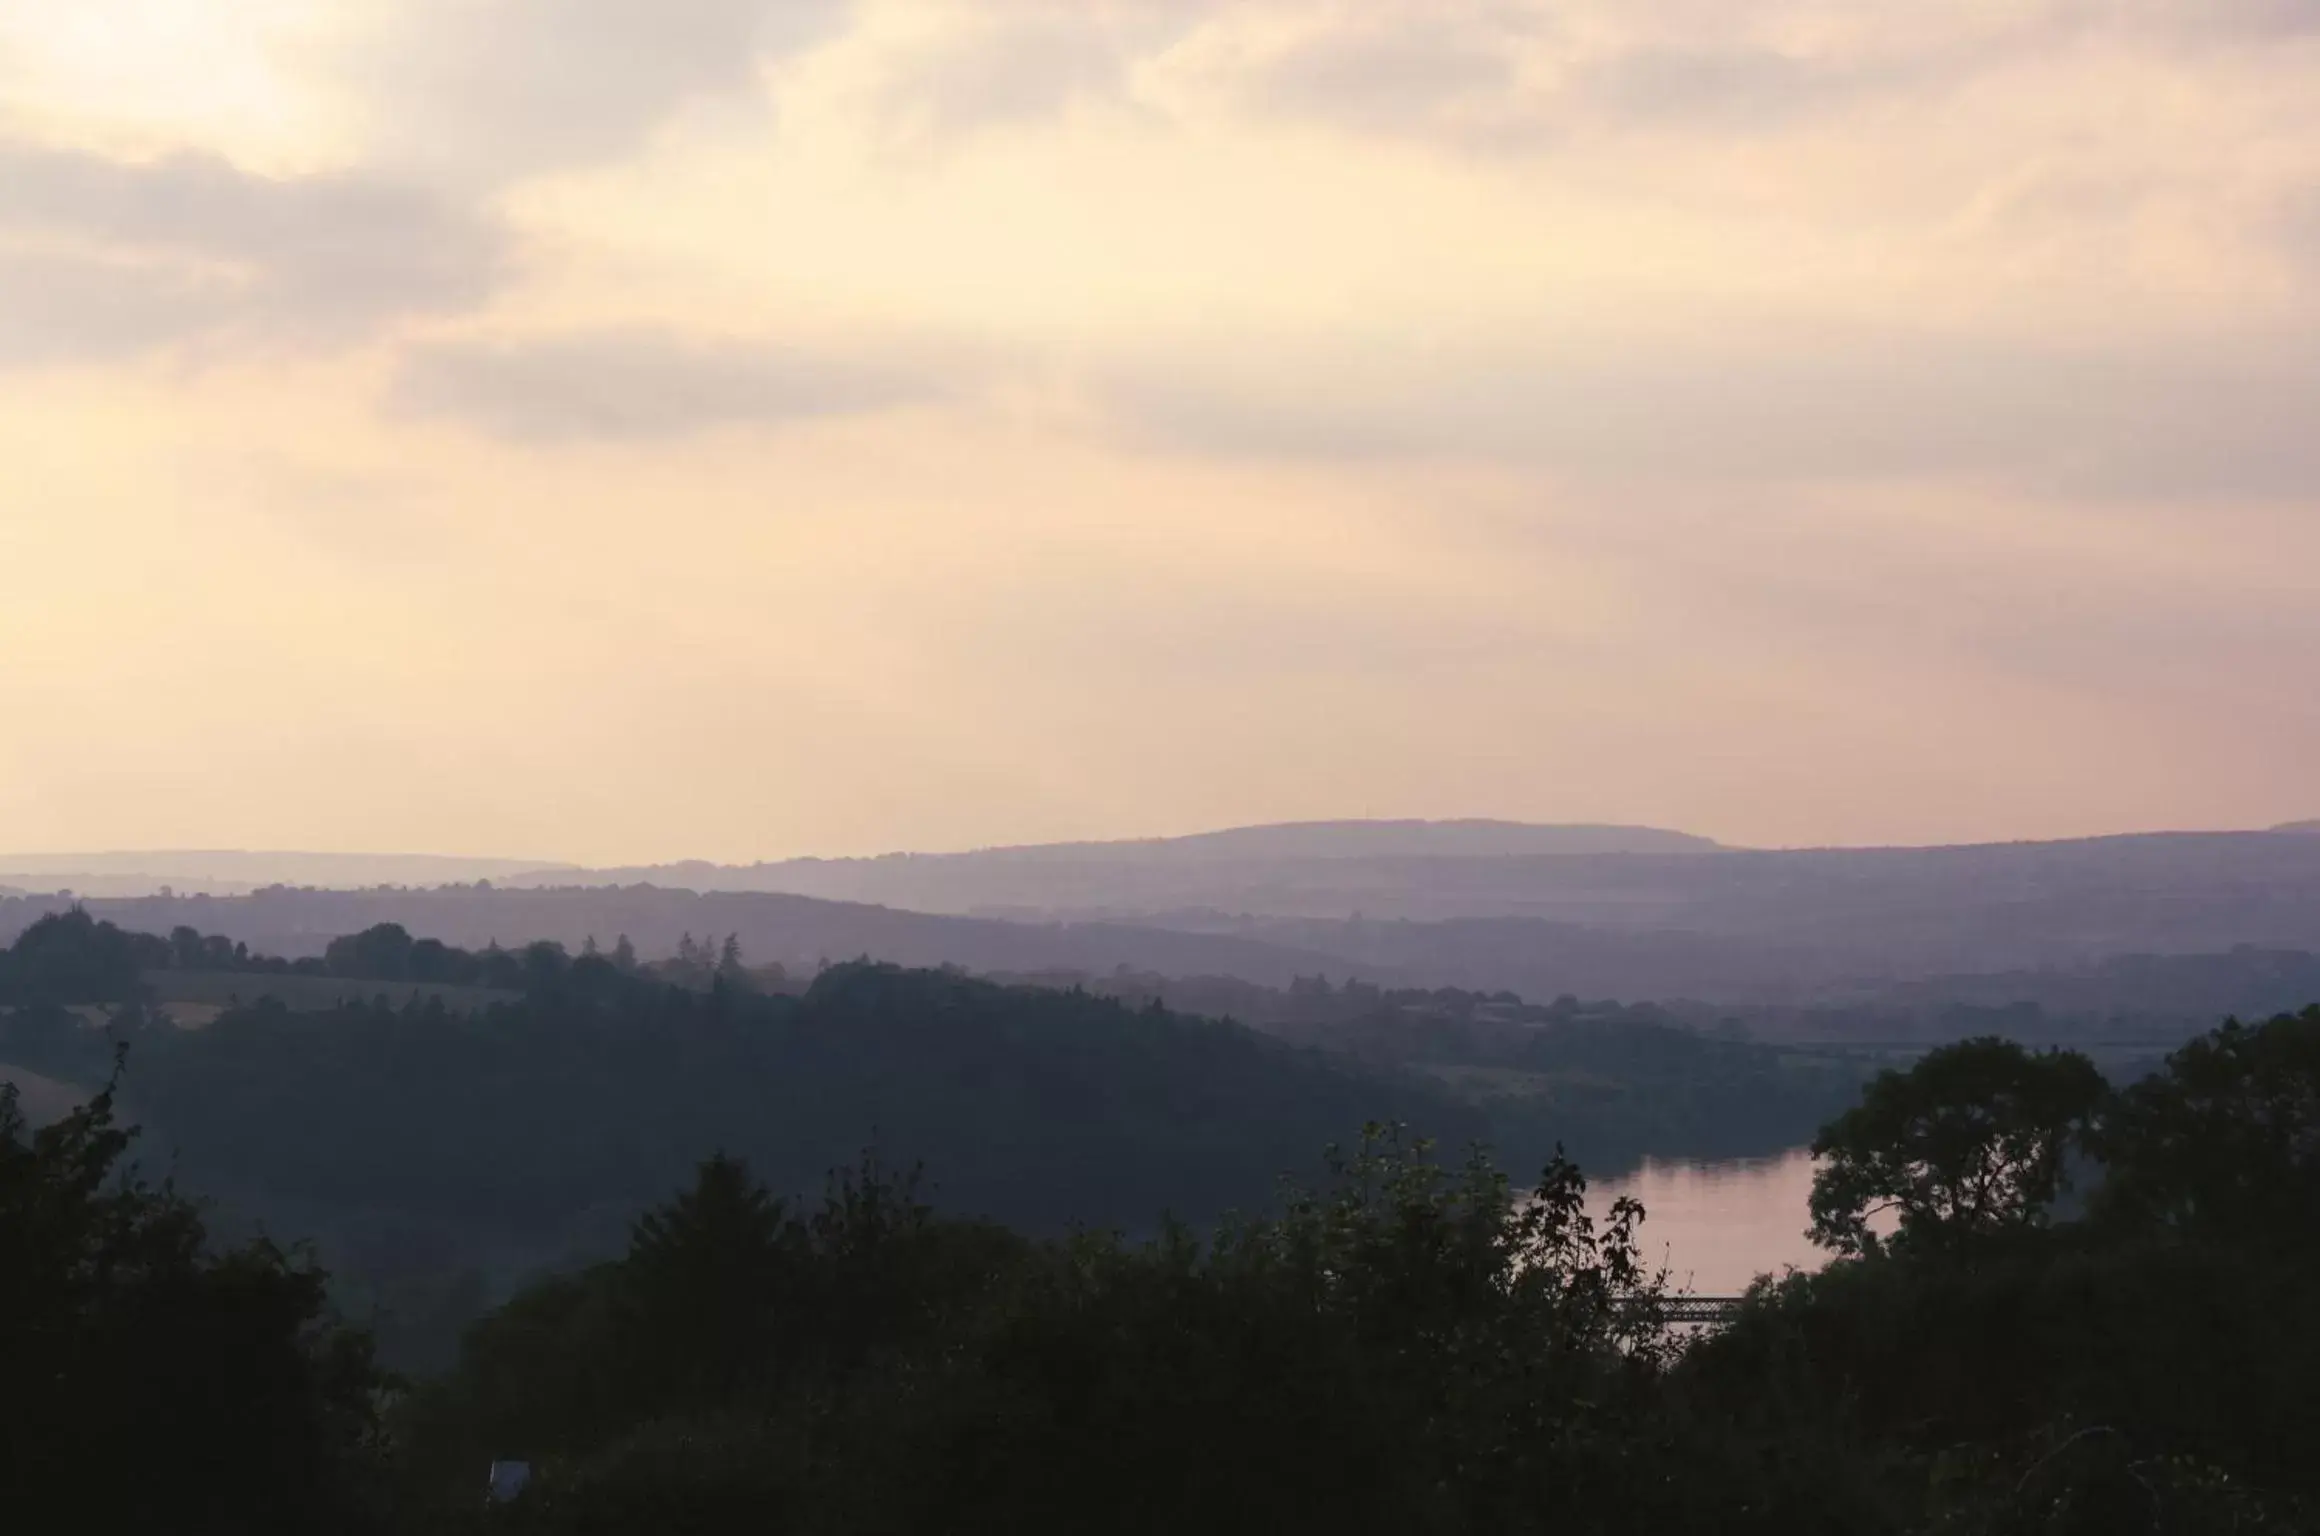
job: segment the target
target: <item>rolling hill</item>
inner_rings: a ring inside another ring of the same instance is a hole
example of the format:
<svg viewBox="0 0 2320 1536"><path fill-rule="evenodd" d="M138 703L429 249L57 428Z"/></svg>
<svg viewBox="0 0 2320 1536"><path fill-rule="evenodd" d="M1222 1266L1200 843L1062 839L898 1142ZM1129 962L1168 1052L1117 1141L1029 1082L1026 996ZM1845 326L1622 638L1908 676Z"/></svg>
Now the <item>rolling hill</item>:
<svg viewBox="0 0 2320 1536"><path fill-rule="evenodd" d="M506 882L534 887L649 883L701 890L778 892L954 913L1139 914L1190 906L1330 915L1356 910L1367 897L1402 912L1407 891L1425 886L1430 872L1519 858L1691 857L1718 852L1718 844L1689 834L1642 827L1533 824L1488 820L1315 822L1254 826L1173 838L1000 847L956 854L893 854L871 858L790 860L741 866L698 862L579 871L545 870Z"/></svg>

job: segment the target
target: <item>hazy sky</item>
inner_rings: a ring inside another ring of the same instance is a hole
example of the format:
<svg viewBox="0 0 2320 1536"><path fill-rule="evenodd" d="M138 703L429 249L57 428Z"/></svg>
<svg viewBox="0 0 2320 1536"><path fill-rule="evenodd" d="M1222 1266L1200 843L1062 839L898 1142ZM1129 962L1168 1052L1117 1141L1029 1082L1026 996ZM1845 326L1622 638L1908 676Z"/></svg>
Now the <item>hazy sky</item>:
<svg viewBox="0 0 2320 1536"><path fill-rule="evenodd" d="M1670 824L1741 842L1914 841L2261 823L2320 813L2320 0L971 0L0 0L0 847L387 847L607 860L947 847L1314 817L1479 815Z"/></svg>

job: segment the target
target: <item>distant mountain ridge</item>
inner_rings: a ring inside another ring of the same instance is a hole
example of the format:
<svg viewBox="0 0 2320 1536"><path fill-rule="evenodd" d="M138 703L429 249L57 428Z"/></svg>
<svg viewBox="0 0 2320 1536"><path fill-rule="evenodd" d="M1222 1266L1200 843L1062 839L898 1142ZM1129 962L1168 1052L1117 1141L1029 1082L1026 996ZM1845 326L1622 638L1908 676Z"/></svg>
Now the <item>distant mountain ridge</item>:
<svg viewBox="0 0 2320 1536"><path fill-rule="evenodd" d="M1295 897L1284 907L1259 899L1249 910L1355 911L1365 889L1391 893L1409 882L1408 868L1528 859L1687 858L1722 853L1721 845L1697 835L1651 827L1469 820L1346 820L1257 825L1168 838L1003 846L957 853L898 853L862 858L802 858L737 866L698 861L584 870L552 869L515 877L508 883L531 887L661 885L696 890L771 892L961 914L1017 915L1059 913L1126 917L1213 902L1215 893L1275 887L1323 892L1317 902Z"/></svg>
<svg viewBox="0 0 2320 1536"><path fill-rule="evenodd" d="M1648 827L1465 820L1326 821L1261 825L1167 838L1002 846L957 853L893 853L858 857L789 859L741 865L698 860L592 868L562 861L419 854L348 854L285 850L149 850L0 854L0 893L45 893L65 889L86 897L136 897L170 889L183 894L244 895L273 884L349 890L386 886L429 887L487 880L530 887L650 884L704 891L772 892L955 911L1014 904L1012 894L962 900L924 900L912 880L896 873L1083 864L1174 866L1391 857L1459 858L1717 851L1710 839Z"/></svg>
<svg viewBox="0 0 2320 1536"><path fill-rule="evenodd" d="M1722 846L1710 839L1685 832L1636 825L1534 823L1482 818L1438 820L1410 819L1331 820L1259 824L1178 836L993 847L965 854L904 857L1069 859L1085 857L1197 861L1209 859L1409 857L1507 857L1531 855L1715 852Z"/></svg>
<svg viewBox="0 0 2320 1536"><path fill-rule="evenodd" d="M1691 833L1637 825L1533 823L1481 818L1454 819L1359 819L1257 824L1175 836L995 845L958 852L896 852L874 855L763 860L744 865L694 859L657 864L591 868L578 872L609 881L630 881L656 873L713 871L730 874L797 869L914 864L1112 860L1135 863L1381 857L1495 857L1720 851L1722 844ZM569 865L542 868L546 876L572 872Z"/></svg>
<svg viewBox="0 0 2320 1536"><path fill-rule="evenodd" d="M1427 923L1520 919L1629 932L1647 928L1818 945L1829 930L1947 930L1950 943L2010 945L2019 923L2007 911L2031 902L2049 924L2074 907L2116 933L2083 933L2056 958L2175 947L2164 907L2199 929L2198 946L2305 941L2309 925L2281 917L2310 901L2320 839L2267 832L2151 833L2051 841L1924 847L1751 850L1657 829L1533 827L1502 822L1290 824L1144 842L1067 844L847 860L797 860L736 867L699 863L606 870L541 872L504 882L533 888L646 884L695 890L775 892L929 912L1043 921L1103 921L1253 934L1243 922L1340 922L1358 917ZM1934 969L1974 969L1970 954L1925 954ZM2014 946L2002 965L2037 962ZM1984 916L1961 927L1956 920L1971 909Z"/></svg>

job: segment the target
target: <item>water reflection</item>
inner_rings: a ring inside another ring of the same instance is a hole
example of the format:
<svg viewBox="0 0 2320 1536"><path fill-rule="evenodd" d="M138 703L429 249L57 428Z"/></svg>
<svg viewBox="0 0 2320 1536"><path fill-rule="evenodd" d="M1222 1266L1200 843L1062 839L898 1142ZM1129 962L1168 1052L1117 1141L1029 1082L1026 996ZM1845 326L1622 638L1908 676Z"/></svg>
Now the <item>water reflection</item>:
<svg viewBox="0 0 2320 1536"><path fill-rule="evenodd" d="M1703 1295L1739 1295L1756 1275L1789 1267L1816 1268L1829 1257L1804 1236L1814 1164L1809 1150L1797 1148L1775 1157L1705 1163L1647 1162L1635 1173L1590 1187L1589 1210L1600 1218L1618 1196L1633 1195L1645 1205L1648 1216L1639 1234L1646 1262L1667 1264L1675 1288Z"/></svg>

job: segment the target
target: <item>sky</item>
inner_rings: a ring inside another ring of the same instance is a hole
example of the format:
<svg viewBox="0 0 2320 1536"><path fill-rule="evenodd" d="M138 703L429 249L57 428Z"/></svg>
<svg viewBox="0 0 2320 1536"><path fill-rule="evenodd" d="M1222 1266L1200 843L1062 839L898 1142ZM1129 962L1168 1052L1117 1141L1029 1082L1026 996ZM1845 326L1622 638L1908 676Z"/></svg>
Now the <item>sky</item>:
<svg viewBox="0 0 2320 1536"><path fill-rule="evenodd" d="M293 0L0 0L0 847L396 849L616 862L934 849L1365 815L1656 823L1754 845L1955 841L2275 823L2320 812L2320 0Z"/></svg>

